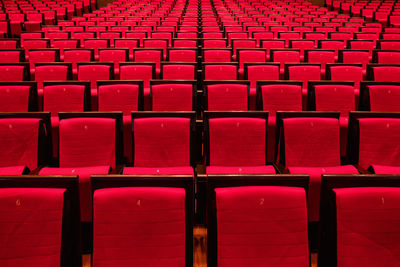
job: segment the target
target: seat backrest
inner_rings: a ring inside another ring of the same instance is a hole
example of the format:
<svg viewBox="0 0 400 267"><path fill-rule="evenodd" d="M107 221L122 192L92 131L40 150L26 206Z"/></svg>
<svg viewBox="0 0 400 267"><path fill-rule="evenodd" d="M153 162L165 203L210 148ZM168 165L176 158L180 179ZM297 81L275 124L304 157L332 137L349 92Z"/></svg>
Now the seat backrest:
<svg viewBox="0 0 400 267"><path fill-rule="evenodd" d="M39 153L39 144L40 136L44 134L44 129L39 118L2 118L0 121L0 146L3 152L0 157L0 166L4 167L11 166L27 166L31 171L38 167Z"/></svg>
<svg viewBox="0 0 400 267"><path fill-rule="evenodd" d="M373 80L376 81L400 81L400 66L383 66L385 65L379 66L380 65L371 67L372 68L373 76Z"/></svg>
<svg viewBox="0 0 400 267"><path fill-rule="evenodd" d="M111 74L113 70L109 65L93 64L87 63L89 64L84 64L78 65L78 80L84 81L86 80L90 81L93 85L98 80L108 80L112 79L112 75Z"/></svg>
<svg viewBox="0 0 400 267"><path fill-rule="evenodd" d="M89 62L93 60L94 60L93 50L86 49L80 50L82 49L72 49L70 50L65 50L64 53L64 62L70 62L74 64L75 64L78 62Z"/></svg>
<svg viewBox="0 0 400 267"><path fill-rule="evenodd" d="M232 50L228 49L208 49L203 51L203 56L204 62L231 62L232 58Z"/></svg>
<svg viewBox="0 0 400 267"><path fill-rule="evenodd" d="M376 57L374 60L374 62L381 64L398 64L400 61L400 51L381 51L377 50L376 53Z"/></svg>
<svg viewBox="0 0 400 267"><path fill-rule="evenodd" d="M194 80L195 78L195 74L196 68L195 70L195 65L187 64L163 64L162 67L162 79L167 80Z"/></svg>
<svg viewBox="0 0 400 267"><path fill-rule="evenodd" d="M364 64L364 66L370 62L369 56L370 58L370 52L366 50L365 51L357 50L359 51L346 50L342 50L340 51L339 52L339 61L343 62L344 63L360 63Z"/></svg>
<svg viewBox="0 0 400 267"><path fill-rule="evenodd" d="M137 111L139 108L140 90L140 86L137 84L106 84L98 86L98 111L122 111L125 116L129 116L132 111Z"/></svg>
<svg viewBox="0 0 400 267"><path fill-rule="evenodd" d="M330 75L330 79L335 81L353 81L358 82L363 80L362 66L343 65L343 66L338 65L334 65L336 66L330 66L329 71Z"/></svg>
<svg viewBox="0 0 400 267"><path fill-rule="evenodd" d="M37 100L34 95L36 90L36 86L26 84L24 85L20 85L14 84L16 85L7 84L9 85L0 85L0 112L29 112L32 108L31 106L33 101Z"/></svg>
<svg viewBox="0 0 400 267"><path fill-rule="evenodd" d="M271 53L271 61L276 62L280 62L281 64L286 63L300 63L300 51L294 50L272 50Z"/></svg>
<svg viewBox="0 0 400 267"><path fill-rule="evenodd" d="M246 265L261 266L268 262L276 262L276 253L270 250L266 252L264 247L275 247L279 242L279 249L287 251L287 255L279 259L279 265L286 266L300 265L298 266L309 266L308 247L306 194L303 188L276 186L242 186L238 187L215 188L216 199L217 243L218 266ZM247 242L255 235L262 240L262 245ZM295 238L296 242L292 242L291 238ZM245 213L246 220L242 220ZM294 211L288 214L288 210ZM283 227L282 221L286 221Z"/></svg>
<svg viewBox="0 0 400 267"><path fill-rule="evenodd" d="M59 112L74 112L84 111L85 105L85 85L73 84L59 84L57 85L45 85L43 88L43 110L51 113L51 115L57 117Z"/></svg>
<svg viewBox="0 0 400 267"><path fill-rule="evenodd" d="M266 51L264 50L245 50L240 49L239 51L238 49L238 56L239 66L240 68L244 68L244 63L247 62L265 62L266 60Z"/></svg>
<svg viewBox="0 0 400 267"><path fill-rule="evenodd" d="M120 49L100 49L99 52L99 61L102 62L114 62L114 64L121 62L122 62L128 61L128 50Z"/></svg>
<svg viewBox="0 0 400 267"><path fill-rule="evenodd" d="M207 104L207 110L212 111L234 111L232 110L243 111L248 110L249 85L243 84L231 84L227 83L211 84L206 85L205 91Z"/></svg>
<svg viewBox="0 0 400 267"><path fill-rule="evenodd" d="M203 44L203 48L226 48L227 46L227 40L225 39L204 39Z"/></svg>
<svg viewBox="0 0 400 267"><path fill-rule="evenodd" d="M93 198L93 210L94 214L93 227L94 240L93 245L93 265L114 265L114 256L104 256L108 255L115 255L127 265L134 266L143 264L158 265L161 261L163 265L185 265L185 190L181 188L167 187L124 187L120 188L110 188L95 190ZM159 218L175 218L168 223L168 236L173 234L174 238L151 238L155 235L167 236L162 230L165 226L165 220ZM114 244L123 244L116 253ZM123 201L127 205L118 205L118 201ZM110 235L110 238L105 238L105 235ZM131 216L136 213L139 216ZM121 230L124 234L120 235ZM128 244L125 242L129 239Z"/></svg>
<svg viewBox="0 0 400 267"><path fill-rule="evenodd" d="M235 80L237 79L238 71L237 65L233 65L215 64L208 64L204 65L204 79L207 80Z"/></svg>
<svg viewBox="0 0 400 267"><path fill-rule="evenodd" d="M288 65L287 67L289 80L302 81L304 85L307 82L312 80L316 81L321 80L321 67L318 65L309 65L303 64L305 65Z"/></svg>
<svg viewBox="0 0 400 267"><path fill-rule="evenodd" d="M328 51L312 50L306 50L305 53L305 61L309 63L319 63L323 64L330 63L335 63L335 52L332 50Z"/></svg>
<svg viewBox="0 0 400 267"><path fill-rule="evenodd" d="M261 85L260 88L259 95L261 92L261 97L257 97L262 100L261 106L262 110L269 112L269 116L271 119L275 118L277 111L302 111L302 89L300 85L290 84L269 84L267 85Z"/></svg>
<svg viewBox="0 0 400 267"><path fill-rule="evenodd" d="M299 117L297 118L289 118L283 119L284 140L280 140L284 142L285 164L286 167L319 167L340 166L340 139L339 135L340 129L339 124L339 120L334 118L311 117L307 118Z"/></svg>
<svg viewBox="0 0 400 267"><path fill-rule="evenodd" d="M400 202L400 189L396 187L351 187L347 188L333 188L335 203L335 211L337 239L337 266L353 266L359 264L364 265L373 262L377 262L391 264L399 264L399 259L395 256L399 248L399 244L395 241L399 235L400 231L398 226L395 222L399 219L398 206ZM366 240L371 245L365 246ZM357 256L352 252L357 251ZM374 220L377 216L380 220Z"/></svg>
<svg viewBox="0 0 400 267"><path fill-rule="evenodd" d="M44 265L63 266L65 262L61 264L61 260L64 206L66 188L0 188L0 202L2 213L0 216L2 243L0 248L3 253L0 257L0 265L5 266L27 265L36 266ZM46 238L31 238L34 236L46 236Z"/></svg>
<svg viewBox="0 0 400 267"><path fill-rule="evenodd" d="M25 58L23 50L0 50L0 63L16 63L25 61Z"/></svg>
<svg viewBox="0 0 400 267"><path fill-rule="evenodd" d="M183 84L175 83L171 82L167 84L154 84L151 86L152 106L152 111L189 111L193 110L193 93L194 93L192 84Z"/></svg>
<svg viewBox="0 0 400 267"><path fill-rule="evenodd" d="M279 80L279 67L278 65L260 64L245 64L245 79L250 80L250 84L251 88L256 88L257 81L262 80Z"/></svg>
<svg viewBox="0 0 400 267"><path fill-rule="evenodd" d="M150 118L134 118L133 122L134 144L134 167L165 167L190 166L191 162L191 118L173 117L152 117Z"/></svg>
<svg viewBox="0 0 400 267"><path fill-rule="evenodd" d="M370 111L377 112L400 112L400 85L387 85L368 85L370 107Z"/></svg>
<svg viewBox="0 0 400 267"><path fill-rule="evenodd" d="M400 120L396 118L364 118L358 119L359 131L359 140L358 163L361 167L366 169L371 165L400 166L400 146L393 140L398 140L400 137Z"/></svg>
<svg viewBox="0 0 400 267"><path fill-rule="evenodd" d="M158 65L159 65L162 59L162 51L158 50L135 50L134 53L134 61L137 62L154 62Z"/></svg>
<svg viewBox="0 0 400 267"><path fill-rule="evenodd" d="M333 84L318 84L314 86L315 98L315 105L316 111L339 111L342 116L348 117L348 113L355 110L355 90L354 86L349 85Z"/></svg>
<svg viewBox="0 0 400 267"><path fill-rule="evenodd" d="M57 64L51 65L52 64L45 65L39 64L41 65L36 65L35 72L35 81L39 82L48 81L62 81L67 80L72 77L70 77L71 71L70 66L66 65Z"/></svg>
<svg viewBox="0 0 400 267"><path fill-rule="evenodd" d="M168 50L168 56L169 62L197 62L197 54L196 50L182 49L183 50L175 49L173 50Z"/></svg>
<svg viewBox="0 0 400 267"><path fill-rule="evenodd" d="M0 65L0 81L22 81L28 78L29 77L29 73L28 69L26 65Z"/></svg>
<svg viewBox="0 0 400 267"><path fill-rule="evenodd" d="M83 117L81 118L68 118L60 120L59 127L59 164L61 168L78 167L103 166L111 166L113 169L116 165L116 144L116 120L111 118L89 118Z"/></svg>
<svg viewBox="0 0 400 267"><path fill-rule="evenodd" d="M136 65L121 65L120 68L120 79L123 80L142 80L145 88L150 88L150 80L154 79L155 77L155 68L153 65L149 64L138 65L134 64Z"/></svg>
<svg viewBox="0 0 400 267"><path fill-rule="evenodd" d="M264 166L266 163L265 154L266 156L266 145L267 123L266 119L260 118L255 118L247 117L243 118L239 117L230 117L226 118L211 118L208 120L209 166Z"/></svg>

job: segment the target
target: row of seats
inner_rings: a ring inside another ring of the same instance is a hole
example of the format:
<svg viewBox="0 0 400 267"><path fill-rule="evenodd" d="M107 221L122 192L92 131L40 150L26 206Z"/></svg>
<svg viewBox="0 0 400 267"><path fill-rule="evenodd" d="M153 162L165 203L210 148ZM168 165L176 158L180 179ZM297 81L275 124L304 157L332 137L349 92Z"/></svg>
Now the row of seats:
<svg viewBox="0 0 400 267"><path fill-rule="evenodd" d="M308 177L303 175L241 175L235 176L207 175L207 220L208 244L207 248L208 266L242 266L248 264L252 266L310 266L307 214ZM93 204L93 250L92 265L97 266L149 266L193 266L193 229L194 185L190 176L141 176L97 175L91 177ZM0 245L3 252L0 256L1 266L81 266L77 178L73 176L19 176L15 177L3 176L0 182L0 235L8 240ZM397 253L400 230L398 223L400 198L399 177L380 175L322 175L321 220L321 235L318 260L320 266L355 266L361 263L377 266L383 263L393 266L398 263Z"/></svg>
<svg viewBox="0 0 400 267"><path fill-rule="evenodd" d="M196 144L196 132L195 113L136 112L132 114L132 123L126 124L127 118L120 113L110 112L104 113L60 113L57 121L52 117L53 127L58 127L58 156L54 164L58 168L41 166L49 164L49 146L51 142L50 113L1 113L1 137L4 154L1 173L7 175L13 174L36 173L43 175L66 174L79 175L81 186L82 216L84 221L90 221L88 190L88 178L92 174L107 174L111 169L114 173L133 174L179 174L194 175ZM338 112L278 112L276 121L276 134L268 132L268 124L275 124L268 120L268 112L206 112L204 125L206 174L273 174L278 171L310 175L310 221L318 221L318 207L319 195L320 174L339 173L355 174L369 171L379 174L394 174L398 172L398 147L393 142L398 136L399 113L386 113L354 112L350 113L348 138L349 156L347 160L341 159L340 146L341 125ZM123 167L123 143L122 134L123 124L125 129L132 129L130 143L132 150L128 148L133 158L133 167ZM267 158L267 146L270 135L276 137L276 163L269 165ZM358 168L348 164L356 164Z"/></svg>

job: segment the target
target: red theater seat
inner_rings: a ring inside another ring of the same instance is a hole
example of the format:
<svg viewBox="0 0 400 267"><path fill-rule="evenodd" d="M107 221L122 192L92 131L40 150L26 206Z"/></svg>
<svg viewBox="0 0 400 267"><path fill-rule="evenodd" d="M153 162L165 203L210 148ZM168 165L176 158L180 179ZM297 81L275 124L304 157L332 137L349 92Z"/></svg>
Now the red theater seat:
<svg viewBox="0 0 400 267"><path fill-rule="evenodd" d="M123 173L128 175L131 174L151 174L155 175L170 174L178 174L193 175L193 138L193 128L195 121L195 112L159 113L132 113L133 127L133 139L134 147L133 154L134 156L133 167L125 167Z"/></svg>
<svg viewBox="0 0 400 267"><path fill-rule="evenodd" d="M215 113L206 111L206 141L205 145L206 153L206 170L207 174L274 174L276 169L271 165L266 165L266 153L267 137L268 115L264 112L235 112Z"/></svg>

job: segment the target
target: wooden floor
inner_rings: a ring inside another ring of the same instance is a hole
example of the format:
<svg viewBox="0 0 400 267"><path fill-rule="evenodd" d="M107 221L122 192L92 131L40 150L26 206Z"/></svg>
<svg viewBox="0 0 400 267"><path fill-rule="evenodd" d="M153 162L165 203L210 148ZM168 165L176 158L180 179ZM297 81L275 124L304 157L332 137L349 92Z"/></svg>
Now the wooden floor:
<svg viewBox="0 0 400 267"><path fill-rule="evenodd" d="M205 228L203 227L195 227L194 230L194 267L205 267L207 266L206 261L206 254L207 246L206 248L207 240L207 232ZM83 255L83 267L91 267L91 255ZM311 267L317 267L317 254L312 252L311 257Z"/></svg>

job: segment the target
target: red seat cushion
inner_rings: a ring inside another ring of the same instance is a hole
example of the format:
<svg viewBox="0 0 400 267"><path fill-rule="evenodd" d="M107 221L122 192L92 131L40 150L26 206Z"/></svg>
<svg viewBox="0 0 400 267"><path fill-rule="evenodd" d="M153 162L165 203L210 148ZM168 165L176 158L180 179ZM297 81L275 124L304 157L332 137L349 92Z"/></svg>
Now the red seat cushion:
<svg viewBox="0 0 400 267"><path fill-rule="evenodd" d="M56 266L60 266L62 227L62 223L65 189L31 188L0 188L0 265L5 267L18 266L44 267Z"/></svg>
<svg viewBox="0 0 400 267"><path fill-rule="evenodd" d="M288 267L309 265L306 196L304 189L291 187L268 186L248 186L250 187L222 188L216 188L217 232L218 267L252 266L279 266Z"/></svg>
<svg viewBox="0 0 400 267"><path fill-rule="evenodd" d="M150 188L146 187L128 188L114 188L95 190L94 195L94 217L93 264L100 267L111 266L185 266L185 190L180 188L162 188L156 187Z"/></svg>
<svg viewBox="0 0 400 267"><path fill-rule="evenodd" d="M393 174L400 174L400 166L390 166L376 165L372 165L372 168L375 174L385 174L389 175Z"/></svg>
<svg viewBox="0 0 400 267"><path fill-rule="evenodd" d="M337 267L352 266L400 266L400 236L400 188L392 188L382 187L378 188L370 187L362 188L347 188L333 189L336 196L337 224Z"/></svg>

